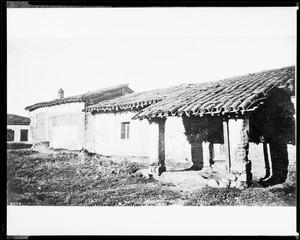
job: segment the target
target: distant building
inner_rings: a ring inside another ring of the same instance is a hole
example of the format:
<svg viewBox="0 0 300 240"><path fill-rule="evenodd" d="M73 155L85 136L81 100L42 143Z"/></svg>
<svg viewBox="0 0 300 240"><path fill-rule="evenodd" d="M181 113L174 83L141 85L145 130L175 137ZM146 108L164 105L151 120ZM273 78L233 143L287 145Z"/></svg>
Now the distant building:
<svg viewBox="0 0 300 240"><path fill-rule="evenodd" d="M89 142L90 135L87 134L89 130L94 131L88 128L87 121L83 109L89 105L98 103L102 101L116 98L129 93L134 92L125 84L120 85L114 86L97 90L74 96L64 97L64 91L60 88L58 91L57 99L50 101L37 103L28 107L24 108L29 111L29 115L31 120L30 128L33 144L41 142L48 142L50 147L57 148L61 148L73 150L79 150L89 148L85 143Z"/></svg>
<svg viewBox="0 0 300 240"><path fill-rule="evenodd" d="M7 114L7 143L31 143L31 139L30 130L29 132L30 119L26 117L16 115L12 114Z"/></svg>

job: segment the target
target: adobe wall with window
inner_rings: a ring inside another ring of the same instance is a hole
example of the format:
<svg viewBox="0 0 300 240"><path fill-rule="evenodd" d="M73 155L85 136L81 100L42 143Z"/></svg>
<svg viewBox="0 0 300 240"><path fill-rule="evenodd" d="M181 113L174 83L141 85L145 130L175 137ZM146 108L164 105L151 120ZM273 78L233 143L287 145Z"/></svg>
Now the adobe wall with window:
<svg viewBox="0 0 300 240"><path fill-rule="evenodd" d="M7 125L7 142L10 143L16 142L25 143L31 143L32 140L28 125Z"/></svg>
<svg viewBox="0 0 300 240"><path fill-rule="evenodd" d="M85 139L85 114L81 111L84 107L84 102L78 103L70 103L58 105L47 107L39 108L29 113L31 121L30 128L32 133L33 143L49 141L49 146L55 148L63 148L71 150L80 150L83 148Z"/></svg>
<svg viewBox="0 0 300 240"><path fill-rule="evenodd" d="M138 112L132 111L122 111L114 113L109 112L105 113L88 114L88 120L89 124L87 128L89 132L85 138L89 140L86 143L86 149L90 151L109 156L138 157L135 160L139 161L141 157L143 161L150 162L158 160L158 135L159 133L158 124L152 123L146 119L142 120L132 120L132 117ZM165 148L166 160L169 160L183 162L191 161L191 148L184 133L184 127L181 118L171 117L166 119L165 130Z"/></svg>
<svg viewBox="0 0 300 240"><path fill-rule="evenodd" d="M130 111L124 111L113 113L109 112L105 113L87 114L87 123L88 121L86 136L86 150L109 156L129 156L150 158L150 161L157 161L158 152L158 125L147 120L132 120L132 117L138 112ZM183 162L185 163L190 162L192 165L192 154L196 158L198 146L191 144L183 122L183 118L179 117L167 117L165 124L165 157L166 161ZM211 151L213 156L213 160L220 161L225 161L223 141L222 121L220 127L214 130L215 136L213 144L211 146ZM206 147L202 147L205 149L198 154L204 154L205 160L207 160L209 154L206 150ZM205 161L203 165L209 165L209 161ZM200 144L206 145L207 141ZM188 117L187 121L191 120ZM197 156L203 158L203 156Z"/></svg>
<svg viewBox="0 0 300 240"><path fill-rule="evenodd" d="M111 113L99 113L95 114L95 134L94 138L95 146L94 148L96 153L111 156L127 156L144 157L148 157L149 147L151 144L149 141L150 130L149 126L149 122L147 120L139 121L130 119L137 113L133 112L127 112L123 112Z"/></svg>

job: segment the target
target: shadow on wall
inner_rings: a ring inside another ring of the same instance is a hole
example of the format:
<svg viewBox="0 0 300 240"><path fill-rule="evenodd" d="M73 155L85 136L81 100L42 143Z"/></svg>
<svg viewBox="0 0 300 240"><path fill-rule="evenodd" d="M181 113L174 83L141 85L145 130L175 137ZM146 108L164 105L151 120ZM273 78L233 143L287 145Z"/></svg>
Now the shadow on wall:
<svg viewBox="0 0 300 240"><path fill-rule="evenodd" d="M266 166L267 168L268 158L266 147L266 143L268 143L270 147L270 155L272 174L267 170L265 177L261 179L259 183L264 186L269 186L282 183L286 181L288 173L289 158L287 148L288 143L295 145L295 118L294 120L295 109L290 97L282 90L278 89L274 89L262 107L250 115L250 133L249 137L251 142L257 143L264 142L264 154Z"/></svg>
<svg viewBox="0 0 300 240"><path fill-rule="evenodd" d="M264 178L260 179L259 183L264 186L269 186L282 183L286 181L288 173L289 158L287 148L288 143L295 145L295 118L294 120L295 109L290 97L284 90L278 89L273 89L263 105L258 109L249 115L249 142L260 143L264 143L264 153L262 153L262 163L265 157L266 169L266 174ZM222 117L212 116L199 117L193 116L190 117L182 116L183 122L187 139L191 145L191 149L193 166L189 170L200 170L204 167L203 147L202 143L204 142L219 143L224 144ZM270 156L268 156L266 146L267 142L270 147ZM268 168L268 157L271 161L270 172Z"/></svg>
<svg viewBox="0 0 300 240"><path fill-rule="evenodd" d="M191 145L191 151L193 166L188 170L200 170L203 168L204 164L203 147L202 143L205 142L215 143L219 143L223 144L224 141L223 136L222 117L214 117L210 116L202 117L193 116L189 117L183 116L182 118L185 129L185 133L188 141Z"/></svg>

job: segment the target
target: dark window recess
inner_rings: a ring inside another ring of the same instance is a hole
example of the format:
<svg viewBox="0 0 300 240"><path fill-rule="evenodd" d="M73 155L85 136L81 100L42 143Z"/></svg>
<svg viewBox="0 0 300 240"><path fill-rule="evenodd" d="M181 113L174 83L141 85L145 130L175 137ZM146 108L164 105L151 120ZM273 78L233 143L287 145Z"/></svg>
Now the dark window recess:
<svg viewBox="0 0 300 240"><path fill-rule="evenodd" d="M26 129L21 129L21 134L20 141L28 141L28 130Z"/></svg>
<svg viewBox="0 0 300 240"><path fill-rule="evenodd" d="M7 129L7 141L14 141L14 130L11 129Z"/></svg>
<svg viewBox="0 0 300 240"><path fill-rule="evenodd" d="M129 129L130 123L128 122L122 122L121 125L121 139L125 139L127 138L128 140L129 136Z"/></svg>

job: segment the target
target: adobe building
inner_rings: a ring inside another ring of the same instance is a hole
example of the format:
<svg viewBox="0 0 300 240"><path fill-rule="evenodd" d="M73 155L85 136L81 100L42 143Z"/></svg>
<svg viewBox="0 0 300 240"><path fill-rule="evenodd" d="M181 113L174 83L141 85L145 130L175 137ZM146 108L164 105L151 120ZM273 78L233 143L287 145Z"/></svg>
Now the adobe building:
<svg viewBox="0 0 300 240"><path fill-rule="evenodd" d="M105 88L74 96L64 97L64 91L59 88L57 99L50 101L37 103L28 107L24 108L29 111L29 115L31 120L30 127L30 132L31 130L33 144L43 143L47 142L51 148L59 148L73 150L89 149L90 147L84 143L90 143L89 125L85 116L87 115L82 110L89 105L98 103L102 101L113 99L133 92L126 84L122 84L116 86Z"/></svg>
<svg viewBox="0 0 300 240"><path fill-rule="evenodd" d="M160 174L168 169L165 163L167 159L174 161L192 161L191 170L200 170L204 167L208 167L220 162L228 172L237 173L246 183L252 181L253 171L256 167L263 167L264 173L261 181L281 183L286 180L289 165L296 165L295 149L295 66L279 68L230 78L222 80L197 84L185 84L168 88L138 93L128 94L112 100L104 101L88 106L84 110L91 127L89 133L89 151L102 154L145 158L150 162L157 162L160 167Z"/></svg>

